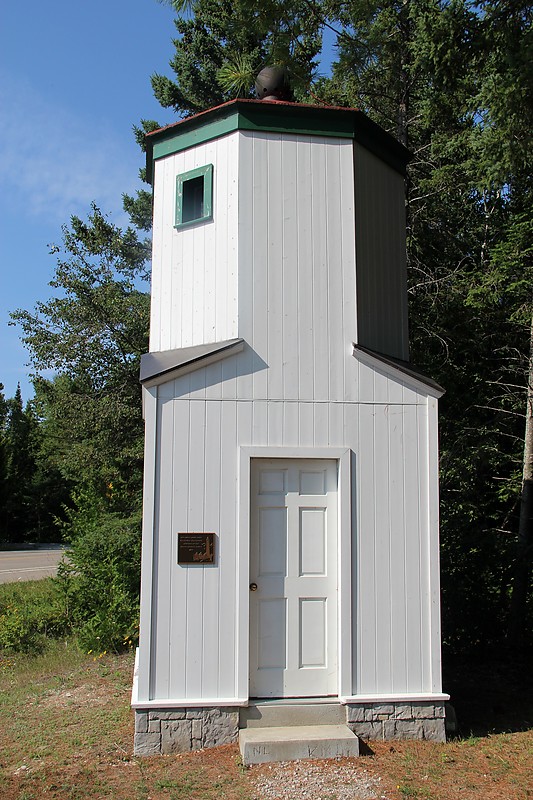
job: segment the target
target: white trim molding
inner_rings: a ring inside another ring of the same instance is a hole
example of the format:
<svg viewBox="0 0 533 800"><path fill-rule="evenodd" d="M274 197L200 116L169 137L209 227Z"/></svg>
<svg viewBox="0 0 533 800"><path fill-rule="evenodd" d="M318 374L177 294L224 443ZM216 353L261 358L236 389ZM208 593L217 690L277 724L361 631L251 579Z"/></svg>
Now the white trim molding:
<svg viewBox="0 0 533 800"><path fill-rule="evenodd" d="M144 701L137 701L134 697L132 692L131 708L141 710L155 708L161 709L182 708L239 707L243 707L248 706L249 702L248 698L206 698L198 699L184 698Z"/></svg>
<svg viewBox="0 0 533 800"><path fill-rule="evenodd" d="M348 696L339 696L339 703L344 704L388 703L423 702L433 703L434 702L444 702L450 700L450 695L443 693L396 693L392 694L372 694Z"/></svg>

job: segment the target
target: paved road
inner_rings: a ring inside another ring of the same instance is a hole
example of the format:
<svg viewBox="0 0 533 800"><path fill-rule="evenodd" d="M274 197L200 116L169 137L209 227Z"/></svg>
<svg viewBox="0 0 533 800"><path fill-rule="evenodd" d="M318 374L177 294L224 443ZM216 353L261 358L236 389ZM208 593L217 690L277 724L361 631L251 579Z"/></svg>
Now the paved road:
<svg viewBox="0 0 533 800"><path fill-rule="evenodd" d="M56 575L58 564L64 555L64 549L57 547L44 548L43 549L0 551L0 584L5 583L21 581L38 580L45 577Z"/></svg>

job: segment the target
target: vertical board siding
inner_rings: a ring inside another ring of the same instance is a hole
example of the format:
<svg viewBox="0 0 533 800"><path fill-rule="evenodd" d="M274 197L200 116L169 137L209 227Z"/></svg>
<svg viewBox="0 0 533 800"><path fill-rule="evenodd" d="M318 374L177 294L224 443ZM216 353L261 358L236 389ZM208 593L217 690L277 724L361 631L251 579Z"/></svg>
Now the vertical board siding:
<svg viewBox="0 0 533 800"><path fill-rule="evenodd" d="M358 342L371 349L408 361L407 286L405 252L405 193L403 179L398 173L360 145L354 144L355 168L357 285Z"/></svg>
<svg viewBox="0 0 533 800"><path fill-rule="evenodd" d="M409 659L407 663L407 685L410 691L416 691L416 686L425 685L422 669L422 655L425 631L420 611L420 593L422 586L422 566L416 533L424 526L424 500L419 481L425 455L420 452L421 445L419 434L419 415L411 413L404 416L404 438L406 453L410 453L411 469L404 472L405 513L405 529L410 532L409 540L405 542L406 553L405 564L405 580L406 636L409 643ZM423 504L413 502L419 495Z"/></svg>
<svg viewBox="0 0 533 800"><path fill-rule="evenodd" d="M169 403L172 409L173 439L167 438L167 431L163 431L162 445L173 450L172 486L168 488L170 492L169 501L173 510L169 526L160 531L160 538L164 537L173 541L172 554L168 568L172 574L172 590L167 601L171 610L171 627L172 635L168 637L166 645L170 650L169 671L170 696L176 696L177 689L181 690L184 685L187 665L187 650L186 627L182 624L190 610L188 604L187 585L185 580L176 580L177 545L176 538L177 532L188 530L189 463L188 454L190 427L189 414L175 414L175 403ZM164 602L164 595L160 593L159 602Z"/></svg>
<svg viewBox="0 0 533 800"><path fill-rule="evenodd" d="M406 534L404 530L405 508L404 476L406 472L404 438L404 423L405 413L402 406L391 404L388 408L389 464L388 474L390 498L390 559L391 601L390 605L391 625L391 674L390 679L393 692L404 692L407 685L408 642L406 632L406 620L405 601L398 603L398 598L404 598L406 589L405 578L405 564Z"/></svg>
<svg viewBox="0 0 533 800"><path fill-rule="evenodd" d="M168 499L158 509L158 547L155 553L153 627L152 699L236 697L236 609L239 581L247 581L247 575L237 576L237 508L238 455L240 446L348 446L356 455L354 511L356 523L353 535L353 629L354 633L353 694L432 691L430 631L432 622L428 561L435 556L430 552L427 503L428 421L426 405L383 403L307 403L288 401L207 400L193 395L160 402L159 436L162 452L159 485ZM176 533L181 530L208 530L217 533L217 565L212 567L178 566L176 555Z"/></svg>
<svg viewBox="0 0 533 800"><path fill-rule="evenodd" d="M238 316L237 312L238 204L237 190L238 170L238 134L233 134L160 160L155 163L154 182L154 217L151 307L150 351L159 351L230 339L237 336ZM213 163L213 219L179 230L174 227L176 175Z"/></svg>
<svg viewBox="0 0 533 800"><path fill-rule="evenodd" d="M312 295L307 301L303 298L302 302L312 302L313 318L313 339L314 357L312 366L314 379L313 396L317 401L329 401L329 370L328 359L329 349L328 342L329 321L328 312L329 308L328 295L328 237L332 232L324 227L326 196L325 151L321 148L312 154L313 181L310 194L312 219L312 253L310 281L313 288ZM305 284L309 287L309 281Z"/></svg>
<svg viewBox="0 0 533 800"><path fill-rule="evenodd" d="M375 410L373 406L364 405L359 408L359 445L356 481L357 535L354 545L357 549L356 589L354 593L353 600L356 605L357 623L355 627L357 667L356 671L358 683L351 689L355 692L368 691L368 687L377 685L376 625L377 625L374 580L377 571L376 560L374 505L364 501L373 496L376 468L374 463L376 454L374 436L374 422Z"/></svg>
<svg viewBox="0 0 533 800"><path fill-rule="evenodd" d="M373 577L373 598L375 606L376 627L375 632L376 672L376 692L385 692L390 683L392 654L391 604L397 599L393 597L391 581L390 522L393 511L390 500L388 419L387 418L388 406L374 407L373 424L374 453L373 488L372 494L367 497L373 497L372 508L374 515L374 549L376 570ZM360 468L364 469L364 453ZM367 502L362 496L361 503Z"/></svg>
<svg viewBox="0 0 533 800"><path fill-rule="evenodd" d="M169 665L170 655L168 649L168 643L161 639L160 630L171 630L172 621L171 612L171 603L160 603L160 597L171 598L174 587L173 577L171 572L172 556L172 539L169 533L172 527L174 508L172 487L174 456L172 443L175 437L172 402L159 403L157 424L159 457L157 465L156 478L155 532L154 560L156 569L157 581L153 584L152 623L152 644L151 651L153 659L150 692L156 696L167 696L170 690L169 681ZM165 447L160 436L163 429L170 445Z"/></svg>
<svg viewBox="0 0 533 800"><path fill-rule="evenodd" d="M431 600L431 550L429 537L427 533L429 526L429 498L428 473L429 463L428 438L429 434L428 425L428 403L424 406L417 408L418 422L417 426L420 462L420 468L419 491L423 498L423 502L419 505L421 516L420 528L422 533L419 538L419 546L418 551L421 568L421 590L426 602L423 603L421 624L422 632L431 631L431 617L432 613ZM421 651L422 679L425 685L431 686L432 672L431 648L426 648Z"/></svg>
<svg viewBox="0 0 533 800"><path fill-rule="evenodd" d="M346 360L350 357L349 347L356 334L354 191L353 176L353 150L351 141L313 137L240 132L239 231L243 234L239 244L239 335L249 344L248 367L240 377L237 397L251 396L255 399L321 401L344 400Z"/></svg>
<svg viewBox="0 0 533 800"><path fill-rule="evenodd" d="M149 695L154 700L233 698L238 696L237 609L243 600L242 582L249 580L237 550L239 447L349 447L355 456L352 540L352 694L427 693L439 685L437 639L439 633L436 531L436 411L419 385L352 357L352 341L406 359L407 331L404 302L405 263L390 260L404 246L402 178L350 140L241 131L155 162L151 351L164 350L238 337L245 339L244 351L158 386L156 446L153 561L151 568L152 601L150 663ZM209 163L214 165L214 221L174 230L175 175ZM177 532L211 531L217 533L217 558L214 566L177 565ZM140 643L142 664L148 661L146 641Z"/></svg>
<svg viewBox="0 0 533 800"><path fill-rule="evenodd" d="M297 162L298 140L289 138L282 146L282 203L281 207L283 224L282 257L283 310L282 318L283 346L282 366L283 370L283 381L281 397L285 399L296 399L300 396L299 385L299 287L300 277L298 228L299 224L300 189L298 183Z"/></svg>

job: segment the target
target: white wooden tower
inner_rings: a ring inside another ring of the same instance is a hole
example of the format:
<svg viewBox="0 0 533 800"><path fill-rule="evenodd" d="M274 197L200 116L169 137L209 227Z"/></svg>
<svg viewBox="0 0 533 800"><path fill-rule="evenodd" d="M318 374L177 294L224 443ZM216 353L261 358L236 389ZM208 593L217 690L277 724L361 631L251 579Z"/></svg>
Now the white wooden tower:
<svg viewBox="0 0 533 800"><path fill-rule="evenodd" d="M155 187L150 351L141 361L146 437L140 644L133 693L137 753L171 752L235 740L239 726L263 717L272 704L327 708L359 735L374 738L422 737L444 739L444 696L441 691L438 536L437 402L443 390L409 366L405 253L404 173L409 153L359 111L238 99L148 135L148 168Z"/></svg>

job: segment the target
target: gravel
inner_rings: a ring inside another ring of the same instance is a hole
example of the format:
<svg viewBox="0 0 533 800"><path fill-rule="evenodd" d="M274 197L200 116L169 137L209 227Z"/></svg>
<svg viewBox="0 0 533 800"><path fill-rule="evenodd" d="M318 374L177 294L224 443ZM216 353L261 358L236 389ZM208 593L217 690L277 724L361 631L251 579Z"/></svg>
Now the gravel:
<svg viewBox="0 0 533 800"><path fill-rule="evenodd" d="M254 800L389 800L380 785L381 779L353 766L329 764L327 769L324 765L308 761L299 761L295 762L280 762L262 767L260 771L250 770L250 778L255 788Z"/></svg>

